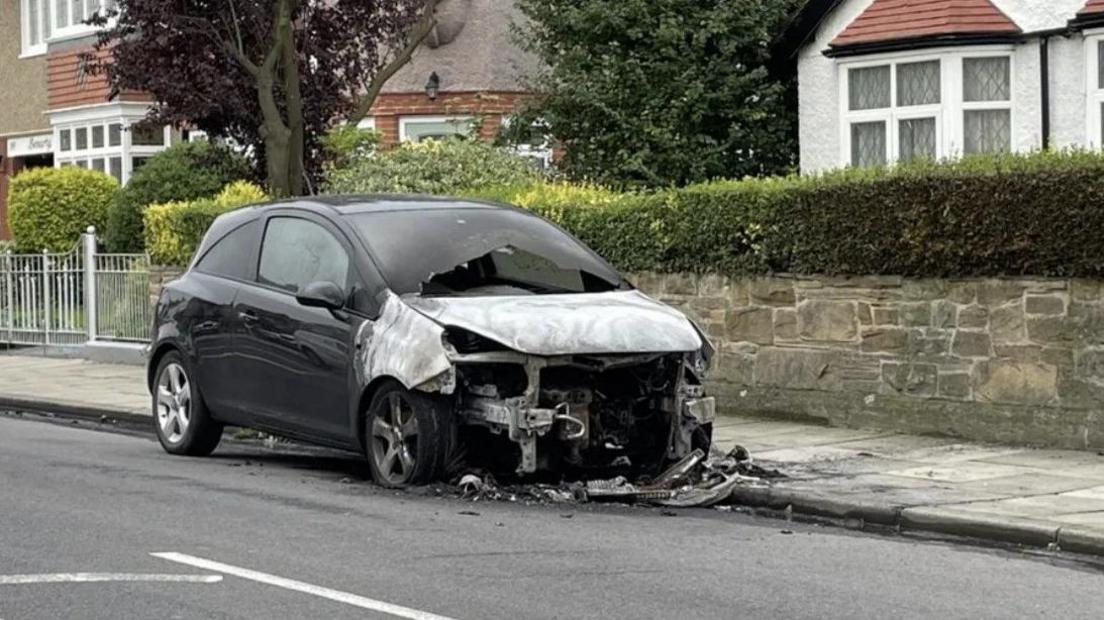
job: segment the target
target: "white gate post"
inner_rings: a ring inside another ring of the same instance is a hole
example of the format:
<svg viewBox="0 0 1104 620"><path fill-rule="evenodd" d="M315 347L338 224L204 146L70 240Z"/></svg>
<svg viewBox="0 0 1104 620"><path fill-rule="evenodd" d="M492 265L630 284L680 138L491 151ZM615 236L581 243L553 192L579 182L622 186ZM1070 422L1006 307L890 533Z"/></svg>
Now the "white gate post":
<svg viewBox="0 0 1104 620"><path fill-rule="evenodd" d="M45 344L50 345L50 335L52 312L51 287L51 283L49 254L47 249L42 249L42 270L43 292L44 340Z"/></svg>
<svg viewBox="0 0 1104 620"><path fill-rule="evenodd" d="M96 238L94 226L88 226L86 233L82 234L83 256L84 299L87 333L87 338L89 342L95 341L97 336L97 303L95 269L96 255Z"/></svg>
<svg viewBox="0 0 1104 620"><path fill-rule="evenodd" d="M5 254L5 258L6 268L5 273L6 307L6 320L8 328L8 344L13 344L14 320L14 276L13 272L14 268L12 254L10 248Z"/></svg>

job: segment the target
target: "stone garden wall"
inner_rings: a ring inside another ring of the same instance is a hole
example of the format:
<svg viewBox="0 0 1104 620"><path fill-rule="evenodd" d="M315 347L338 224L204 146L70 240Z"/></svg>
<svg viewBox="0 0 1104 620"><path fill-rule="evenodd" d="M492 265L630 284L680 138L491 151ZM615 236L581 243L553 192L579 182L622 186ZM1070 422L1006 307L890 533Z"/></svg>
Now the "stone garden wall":
<svg viewBox="0 0 1104 620"><path fill-rule="evenodd" d="M1104 448L1104 282L1051 279L910 280L891 277L834 278L784 277L746 279L642 273L631 278L642 290L685 310L703 326L718 350L710 385L723 411L820 418L834 424L942 434L986 441L1001 441L1072 448Z"/></svg>

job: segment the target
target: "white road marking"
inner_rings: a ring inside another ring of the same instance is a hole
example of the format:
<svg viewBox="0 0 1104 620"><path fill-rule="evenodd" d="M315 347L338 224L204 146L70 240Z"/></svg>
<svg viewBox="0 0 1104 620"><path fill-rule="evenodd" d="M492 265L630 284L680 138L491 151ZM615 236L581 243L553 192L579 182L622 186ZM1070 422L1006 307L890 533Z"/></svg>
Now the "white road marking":
<svg viewBox="0 0 1104 620"><path fill-rule="evenodd" d="M7 585L18 585L64 583L136 582L174 582L211 584L221 582L223 577L219 575L145 574L108 573L56 573L46 574L0 575L0 586Z"/></svg>
<svg viewBox="0 0 1104 620"><path fill-rule="evenodd" d="M316 596L361 608L376 611L411 620L453 620L452 618L388 603L345 592L222 563L175 552L158 552L149 554L155 557L207 570L215 571L257 582Z"/></svg>

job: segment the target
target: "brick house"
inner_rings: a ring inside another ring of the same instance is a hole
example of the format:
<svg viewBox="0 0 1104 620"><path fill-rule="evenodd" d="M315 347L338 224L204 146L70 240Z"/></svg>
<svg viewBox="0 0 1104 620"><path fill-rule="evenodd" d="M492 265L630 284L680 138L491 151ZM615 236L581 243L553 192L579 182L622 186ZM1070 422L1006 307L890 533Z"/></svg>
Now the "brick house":
<svg viewBox="0 0 1104 620"><path fill-rule="evenodd" d="M799 84L799 116L802 171L812 172L847 166L870 166L922 157L943 158L973 153L1016 151L1071 147L1099 149L1104 143L1104 0L809 0L791 23L781 47L797 63Z"/></svg>
<svg viewBox="0 0 1104 620"><path fill-rule="evenodd" d="M100 8L112 5L115 0L0 0L0 163L0 238L10 238L6 208L8 180L22 169L33 167L75 165L101 170L126 183L134 170L152 155L186 136L170 128L149 128L141 124L151 101L143 93L125 93L113 99L102 76L88 75L80 56L95 44L95 29L80 23ZM407 65L391 79L362 125L380 130L386 143L476 132L485 139L494 138L503 120L526 95L521 78L535 63L515 45L511 26L519 16L512 3L499 0L445 0L440 4L438 28ZM545 162L550 155L538 144L524 152Z"/></svg>

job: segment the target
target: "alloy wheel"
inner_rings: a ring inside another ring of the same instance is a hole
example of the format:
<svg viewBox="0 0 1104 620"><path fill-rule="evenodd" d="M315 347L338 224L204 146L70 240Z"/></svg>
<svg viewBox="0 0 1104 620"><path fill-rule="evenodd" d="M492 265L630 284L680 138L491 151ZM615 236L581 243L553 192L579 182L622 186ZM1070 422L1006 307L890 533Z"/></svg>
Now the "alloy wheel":
<svg viewBox="0 0 1104 620"><path fill-rule="evenodd" d="M164 438L170 443L176 444L182 441L191 421L191 389L187 375L183 367L177 363L171 363L164 367L157 383L157 407L158 423Z"/></svg>
<svg viewBox="0 0 1104 620"><path fill-rule="evenodd" d="M372 420L371 437L372 454L377 470L388 484L404 484L410 479L416 466L417 443L419 431L417 419L411 404L401 392L392 392L377 410Z"/></svg>

